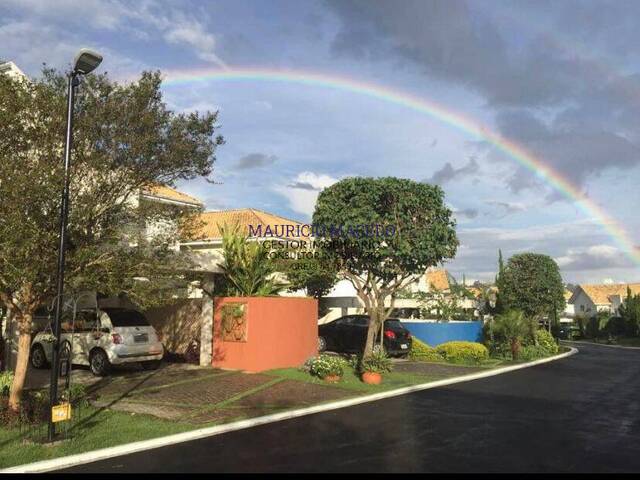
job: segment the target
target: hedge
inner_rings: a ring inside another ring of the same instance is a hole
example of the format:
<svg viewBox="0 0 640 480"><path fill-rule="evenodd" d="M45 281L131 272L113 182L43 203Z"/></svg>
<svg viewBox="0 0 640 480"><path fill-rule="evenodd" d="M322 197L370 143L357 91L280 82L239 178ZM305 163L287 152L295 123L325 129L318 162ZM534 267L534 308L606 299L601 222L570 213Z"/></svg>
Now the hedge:
<svg viewBox="0 0 640 480"><path fill-rule="evenodd" d="M411 350L409 355L410 359L417 361L443 361L443 357L436 351L436 349L430 346L414 337L412 343Z"/></svg>
<svg viewBox="0 0 640 480"><path fill-rule="evenodd" d="M445 361L456 363L480 363L483 361L488 360L489 356L488 349L483 344L474 342L462 341L452 341L438 345L434 350L443 357Z"/></svg>

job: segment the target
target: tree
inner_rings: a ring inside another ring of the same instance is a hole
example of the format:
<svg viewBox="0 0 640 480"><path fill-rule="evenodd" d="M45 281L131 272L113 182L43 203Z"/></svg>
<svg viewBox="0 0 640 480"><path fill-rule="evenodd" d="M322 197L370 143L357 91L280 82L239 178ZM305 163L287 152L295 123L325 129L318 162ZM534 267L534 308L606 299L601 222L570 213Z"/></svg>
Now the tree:
<svg viewBox="0 0 640 480"><path fill-rule="evenodd" d="M444 204L444 193L440 187L392 177L378 178L357 178L345 179L323 190L318 197L313 219L317 231L316 240L318 250L334 267L340 278L346 279L353 285L370 319L364 353L366 357L372 353L375 336L393 309L395 296L418 275L424 273L426 269L454 256L458 245L452 213Z"/></svg>
<svg viewBox="0 0 640 480"><path fill-rule="evenodd" d="M293 260L283 260L280 264L280 269L286 276L289 284L288 291L295 291L304 289L308 295L318 299L328 294L336 282L337 272L331 262L324 258L314 254L314 255Z"/></svg>
<svg viewBox="0 0 640 480"><path fill-rule="evenodd" d="M240 231L240 227L236 224L231 226L223 225L219 227L221 231L223 240L223 261L220 265L224 273L224 294L230 296L265 296L276 295L285 288L285 284L277 280L276 265L269 257L269 250L265 248L258 241L249 241L247 236Z"/></svg>
<svg viewBox="0 0 640 480"><path fill-rule="evenodd" d="M552 258L546 255L531 253L522 253L510 257L505 267L502 275L500 296L506 309L516 309L522 311L527 319L531 320L531 329L535 330L537 322L546 315L550 319L555 318L558 313L563 311L565 307L564 288L561 275L558 266Z"/></svg>
<svg viewBox="0 0 640 480"><path fill-rule="evenodd" d="M508 343L510 348L513 360L517 360L521 345L523 341L530 333L529 323L525 317L523 312L518 310L510 310L502 314L498 315L491 325L492 333L494 338L502 339Z"/></svg>
<svg viewBox="0 0 640 480"><path fill-rule="evenodd" d="M422 291L408 293L408 297L417 300L424 318L428 318L434 310L437 319L447 322L453 320L465 319L466 312L463 306L464 301L469 299L474 300L473 294L462 284L458 283L452 278L449 291L441 291L435 288L431 288L429 292L420 292Z"/></svg>
<svg viewBox="0 0 640 480"><path fill-rule="evenodd" d="M502 285L504 277L504 267L503 256L500 248L498 251L498 272L495 279L495 285L497 289L495 296L494 306L492 308L491 314L497 314L502 313L505 311L500 291L503 287Z"/></svg>
<svg viewBox="0 0 640 480"><path fill-rule="evenodd" d="M72 161L66 280L65 293L91 288L105 294L125 293L142 307L171 296L188 260L169 247L179 234L188 236L195 213L176 207L146 205L138 200L140 192L158 185L173 185L175 181L211 175L217 146L223 143L222 137L215 137L217 113L174 114L162 101L160 72L142 74L138 81L122 85L110 80L106 74L86 76L77 96ZM45 70L42 77L32 82L0 75L0 238L0 300L8 310L19 334L17 365L10 398L11 408L18 409L28 363L33 313L38 306L49 301L54 294L58 242L60 198L63 175L62 157L65 125L66 77L52 70ZM165 225L153 236L147 236L145 225Z"/></svg>
<svg viewBox="0 0 640 480"><path fill-rule="evenodd" d="M627 294L625 299L619 309L619 313L623 320L625 333L630 336L636 336L640 335L640 294L633 295L630 287L627 287Z"/></svg>

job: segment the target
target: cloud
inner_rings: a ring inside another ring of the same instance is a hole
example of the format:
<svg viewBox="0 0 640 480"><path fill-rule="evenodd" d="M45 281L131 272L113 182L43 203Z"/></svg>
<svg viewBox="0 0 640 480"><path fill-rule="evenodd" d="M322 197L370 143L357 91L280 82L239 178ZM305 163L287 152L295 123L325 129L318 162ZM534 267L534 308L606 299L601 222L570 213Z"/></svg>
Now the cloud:
<svg viewBox="0 0 640 480"><path fill-rule="evenodd" d="M549 255L558 262L564 280L571 282L600 282L605 272L610 276L620 279L639 280L636 266L625 254L612 244L609 236L592 220L576 221L524 227L458 227L457 232L461 244L456 258L446 266L454 274L459 275L463 273L489 281L493 280L496 272L498 249L502 250L505 260L514 254L525 252L535 252Z"/></svg>
<svg viewBox="0 0 640 480"><path fill-rule="evenodd" d="M456 169L448 162L439 170L436 171L431 178L427 180L427 183L442 185L453 180L474 175L478 173L479 169L478 163L474 157L471 157L466 165Z"/></svg>
<svg viewBox="0 0 640 480"><path fill-rule="evenodd" d="M69 0L58 0L54 2L34 0L6 0L3 5L3 16L0 20L0 27L6 28L21 24L23 31L32 31L34 35L17 37L10 32L0 32L0 45L7 46L14 42L19 45L17 49L9 49L13 59L32 70L46 60L48 64L62 67L69 63L80 46L92 45L100 48L102 54L108 50L94 40L101 37L100 32L105 31L112 35L116 32L124 36L129 36L130 44L138 48L146 48L145 42L156 42L161 38L168 44L189 47L198 58L223 68L228 66L217 54L217 38L208 28L206 10L199 8L186 11L169 2L152 2L145 0L134 3L118 0L87 0L80 2ZM120 62L121 52L104 58L111 72ZM137 69L146 68L145 61L136 61ZM28 45L33 52L21 52ZM44 46L53 50L42 53Z"/></svg>
<svg viewBox="0 0 640 480"><path fill-rule="evenodd" d="M596 175L607 169L616 168L623 170L633 168L640 165L640 147L623 134L618 132L606 131L606 125L601 123L597 126L586 126L583 121L577 118L556 119L552 122L544 122L532 113L521 110L516 111L500 112L496 117L499 129L504 135L525 145L538 158L553 165L563 176L578 186L584 186L587 179ZM520 167L507 181L512 191L517 192L527 188L536 188L542 184Z"/></svg>
<svg viewBox="0 0 640 480"><path fill-rule="evenodd" d="M277 157L274 155L268 155L261 153L251 153L240 158L235 164L234 168L238 170L245 170L259 168L271 165L277 161Z"/></svg>
<svg viewBox="0 0 640 480"><path fill-rule="evenodd" d="M324 174L320 174L306 171L300 173L286 185L274 188L275 191L288 199L290 208L294 211L306 215L309 219L313 214L318 194L322 190L337 182L340 179Z"/></svg>
<svg viewBox="0 0 640 480"><path fill-rule="evenodd" d="M462 217L468 219L472 219L476 218L479 214L479 210L475 208L465 208L467 209L463 209L459 210L455 209L453 211L456 216Z"/></svg>
<svg viewBox="0 0 640 480"><path fill-rule="evenodd" d="M444 85L454 85L483 98L488 111L495 116L498 131L507 139L516 141L579 187L584 187L587 181L612 168L623 170L640 165L640 132L636 127L640 122L640 74L636 72L638 59L621 46L640 43L640 32L628 19L640 17L640 2L568 2L554 3L523 2L494 9L480 3L461 0L406 0L397 5L383 0L330 0L329 4L340 22L331 48L335 55L396 66L400 64L432 81L437 79ZM513 176L506 176L504 180L513 193L528 189L548 189L530 170L518 169ZM456 173L452 166L446 166L440 174L444 181Z"/></svg>
<svg viewBox="0 0 640 480"><path fill-rule="evenodd" d="M517 213L522 212L527 210L527 206L522 203L518 202L513 202L494 200L488 200L484 203L491 206L498 207L502 213L502 217Z"/></svg>
<svg viewBox="0 0 640 480"><path fill-rule="evenodd" d="M167 27L163 35L168 42L174 44L183 44L192 47L199 58L208 62L219 66L225 69L228 68L227 64L220 59L216 52L216 37L212 34L207 32L202 24L188 19L184 19L180 23Z"/></svg>
<svg viewBox="0 0 640 480"><path fill-rule="evenodd" d="M557 257L555 259L559 266L565 271L600 270L607 270L628 267L629 261L625 254L617 248L610 245L603 244L601 245L595 245L584 248L572 248L567 251L565 255Z"/></svg>

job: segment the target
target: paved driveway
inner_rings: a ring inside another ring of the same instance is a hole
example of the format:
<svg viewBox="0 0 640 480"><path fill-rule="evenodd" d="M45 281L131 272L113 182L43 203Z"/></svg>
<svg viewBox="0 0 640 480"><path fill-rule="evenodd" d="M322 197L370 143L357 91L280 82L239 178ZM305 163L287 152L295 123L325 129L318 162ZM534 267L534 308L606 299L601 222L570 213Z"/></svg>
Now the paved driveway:
<svg viewBox="0 0 640 480"><path fill-rule="evenodd" d="M640 351L580 345L580 353L567 359L494 377L271 424L80 466L70 470L78 472L245 472L249 471L272 472L476 472L481 471L516 472L640 471Z"/></svg>

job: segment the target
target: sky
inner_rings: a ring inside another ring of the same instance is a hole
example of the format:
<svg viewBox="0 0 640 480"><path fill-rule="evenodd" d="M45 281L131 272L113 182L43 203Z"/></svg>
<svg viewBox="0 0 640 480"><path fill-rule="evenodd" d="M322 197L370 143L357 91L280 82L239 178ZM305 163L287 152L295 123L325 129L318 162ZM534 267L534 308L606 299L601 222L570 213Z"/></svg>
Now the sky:
<svg viewBox="0 0 640 480"><path fill-rule="evenodd" d="M264 0L246 1L0 0L0 58L11 60L30 76L37 77L43 65L67 69L79 47L95 48L105 56L100 68L122 82L134 79L144 70L161 70L168 80L186 72L255 69L314 73L372 85L437 104L518 145L554 170L606 213L607 218L625 231L632 244L640 245L640 50L632 47L640 43L640 1L619 1L385 0ZM179 189L203 199L208 209L257 208L302 221L310 221L318 191L348 176L397 176L440 185L456 218L460 247L455 258L444 265L457 278L493 280L499 248L506 258L523 250L548 254L558 262L566 282L640 281L640 269L596 217L491 144L440 119L382 99L325 86L253 78L241 80L207 80L167 83L163 88L164 99L175 112L219 111L220 132L227 141L218 152L211 184L202 179L178 185Z"/></svg>

